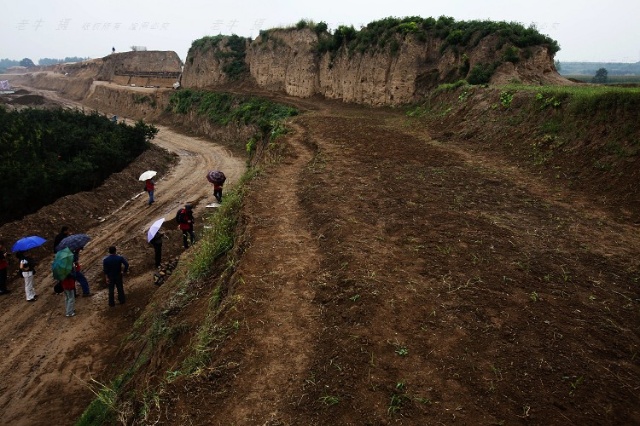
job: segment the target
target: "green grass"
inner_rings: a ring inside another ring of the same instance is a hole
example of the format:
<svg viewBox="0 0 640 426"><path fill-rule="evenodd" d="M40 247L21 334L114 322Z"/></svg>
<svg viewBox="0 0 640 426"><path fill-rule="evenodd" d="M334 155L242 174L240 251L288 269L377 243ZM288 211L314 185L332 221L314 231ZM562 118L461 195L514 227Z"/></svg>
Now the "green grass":
<svg viewBox="0 0 640 426"><path fill-rule="evenodd" d="M608 75L607 78L608 84L640 84L640 75ZM595 74L593 75L563 75L564 78L579 80L587 83L591 83L593 78Z"/></svg>
<svg viewBox="0 0 640 426"><path fill-rule="evenodd" d="M226 192L224 202L213 214L205 218L207 229L190 251L191 259L188 263L180 264L174 272L170 281L164 284L174 286L170 298L164 302L163 307L137 321L129 341L142 340L146 342L136 362L124 373L110 385L100 385L100 389L94 392L96 396L76 424L80 426L111 424L117 421L130 420L132 416L146 417L151 410L160 405L159 390L147 389L148 395L140 398L142 406L139 413L130 412L130 407L122 404L119 399L125 384L149 358L152 351L163 342L171 344L177 337L186 331L184 324L170 325L169 317L185 307L196 296L198 284L211 277L212 269L220 258L233 248L237 221L247 183L258 173L254 168L245 173L234 188ZM222 342L228 334L238 330L238 323L223 325L217 323L223 283L228 276L224 271L218 278L209 299L208 315L196 332L189 347L184 349L190 353L177 369L165 373L164 380L158 385L158 389L182 375L198 374L210 359L210 345L214 342ZM233 260L229 260L225 267L227 271L234 270Z"/></svg>

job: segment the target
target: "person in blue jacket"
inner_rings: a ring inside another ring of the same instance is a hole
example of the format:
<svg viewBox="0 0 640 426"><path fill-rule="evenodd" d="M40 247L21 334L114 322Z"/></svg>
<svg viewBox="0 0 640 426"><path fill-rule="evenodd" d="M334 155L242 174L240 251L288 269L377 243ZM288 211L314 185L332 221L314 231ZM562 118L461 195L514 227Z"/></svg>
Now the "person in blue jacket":
<svg viewBox="0 0 640 426"><path fill-rule="evenodd" d="M118 254L115 246L110 246L108 250L109 254L103 260L103 270L108 287L108 299L110 308L115 306L114 289L117 289L119 304L125 304L125 296L123 284L123 274L128 273L129 268L129 264L125 257Z"/></svg>

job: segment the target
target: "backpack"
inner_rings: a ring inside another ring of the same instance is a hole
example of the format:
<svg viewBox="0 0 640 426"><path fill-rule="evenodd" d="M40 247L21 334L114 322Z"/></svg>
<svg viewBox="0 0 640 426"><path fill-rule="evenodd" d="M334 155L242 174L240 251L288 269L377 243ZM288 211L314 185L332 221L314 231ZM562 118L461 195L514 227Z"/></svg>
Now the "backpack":
<svg viewBox="0 0 640 426"><path fill-rule="evenodd" d="M187 219L186 218L187 212L186 214L186 209L181 209L176 213L176 217L175 219L178 224L185 223Z"/></svg>

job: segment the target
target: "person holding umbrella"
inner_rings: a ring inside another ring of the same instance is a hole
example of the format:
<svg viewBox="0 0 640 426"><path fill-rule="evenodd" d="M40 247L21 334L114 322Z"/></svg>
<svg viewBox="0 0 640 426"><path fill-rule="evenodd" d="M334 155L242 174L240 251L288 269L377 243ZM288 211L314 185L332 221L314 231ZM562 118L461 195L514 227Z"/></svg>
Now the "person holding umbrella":
<svg viewBox="0 0 640 426"><path fill-rule="evenodd" d="M152 178L156 176L157 172L152 170L148 170L141 174L138 181L144 181L145 183L144 189L149 195L148 205L151 205L154 201L154 195L155 183Z"/></svg>
<svg viewBox="0 0 640 426"><path fill-rule="evenodd" d="M103 260L103 270L108 287L109 307L115 307L114 288L117 289L119 304L125 304L125 295L123 285L123 274L128 274L129 264L125 257L118 254L115 246L110 246L108 250L109 254Z"/></svg>
<svg viewBox="0 0 640 426"><path fill-rule="evenodd" d="M58 233L54 239L54 243L53 248L54 254L58 251L57 247L61 241L72 234L68 226L62 226L59 235Z"/></svg>
<svg viewBox="0 0 640 426"><path fill-rule="evenodd" d="M33 236L23 237L12 246L12 251L20 261L19 268L25 282L25 290L27 301L34 302L37 298L34 287L35 263L31 258L26 256L25 252L33 248L42 246L47 240L43 238L35 235Z"/></svg>
<svg viewBox="0 0 640 426"><path fill-rule="evenodd" d="M159 230L165 218L161 218L153 223L148 231L147 236L148 243L152 245L154 249L155 259L155 267L157 268L161 266L162 245L164 234Z"/></svg>
<svg viewBox="0 0 640 426"><path fill-rule="evenodd" d="M207 180L212 183L214 187L213 194L219 204L222 200L222 191L225 180L226 182L226 177L222 171L210 171L207 175Z"/></svg>
<svg viewBox="0 0 640 426"><path fill-rule="evenodd" d="M92 238L86 234L71 234L69 231L69 235L61 239L55 246L56 252L68 247L72 253L73 251L74 260L73 267L73 274L75 278L81 286L83 294L83 297L88 297L92 296L87 278L85 276L81 271L81 266L79 263L79 253Z"/></svg>
<svg viewBox="0 0 640 426"><path fill-rule="evenodd" d="M37 300L37 295L35 291L34 284L35 267L35 263L32 258L25 255L25 252L21 251L17 251L15 254L19 261L19 269L24 279L25 284L25 288L26 300L29 302L33 302Z"/></svg>

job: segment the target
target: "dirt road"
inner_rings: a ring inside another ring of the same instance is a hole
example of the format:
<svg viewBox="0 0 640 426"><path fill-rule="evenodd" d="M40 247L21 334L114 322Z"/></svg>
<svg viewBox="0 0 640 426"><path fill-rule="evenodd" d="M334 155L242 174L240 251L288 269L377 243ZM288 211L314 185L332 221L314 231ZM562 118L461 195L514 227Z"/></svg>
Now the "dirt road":
<svg viewBox="0 0 640 426"><path fill-rule="evenodd" d="M52 424L50 419L69 419L69 423L79 416L93 396L88 386L93 385L91 379L108 367L104 363L116 349L120 339L156 288L152 283L153 266L150 262L152 255L146 242L146 231L153 222L163 216L166 220L165 231L172 239L164 244L165 258L180 253L179 236L173 223L176 210L187 201L194 203L196 218L205 213L205 205L213 201L211 185L204 179L208 170L222 169L228 178L226 188L234 185L244 171L245 164L225 149L205 140L181 135L159 125L159 132L153 143L179 156L179 162L171 171L156 182L156 202L148 207L146 193L138 192L120 205L115 205L108 194L97 194L84 205L76 205L70 200L60 200L56 209L61 212L77 209L102 212L95 226L80 230L93 237L80 257L95 296L76 299L77 317L65 318L63 310L63 296L54 295L51 289L54 282L49 269L52 256L40 258L36 286L39 299L33 303L26 302L21 280L14 280L12 293L2 299L2 321L0 325L0 345L3 361L0 365L0 408L3 424L20 425ZM128 260L132 269L124 281L128 300L125 305L108 308L107 291L102 285L101 262L108 246L113 243ZM127 185L108 189L129 194L142 188L142 182L132 181ZM39 251L36 256L45 255Z"/></svg>

